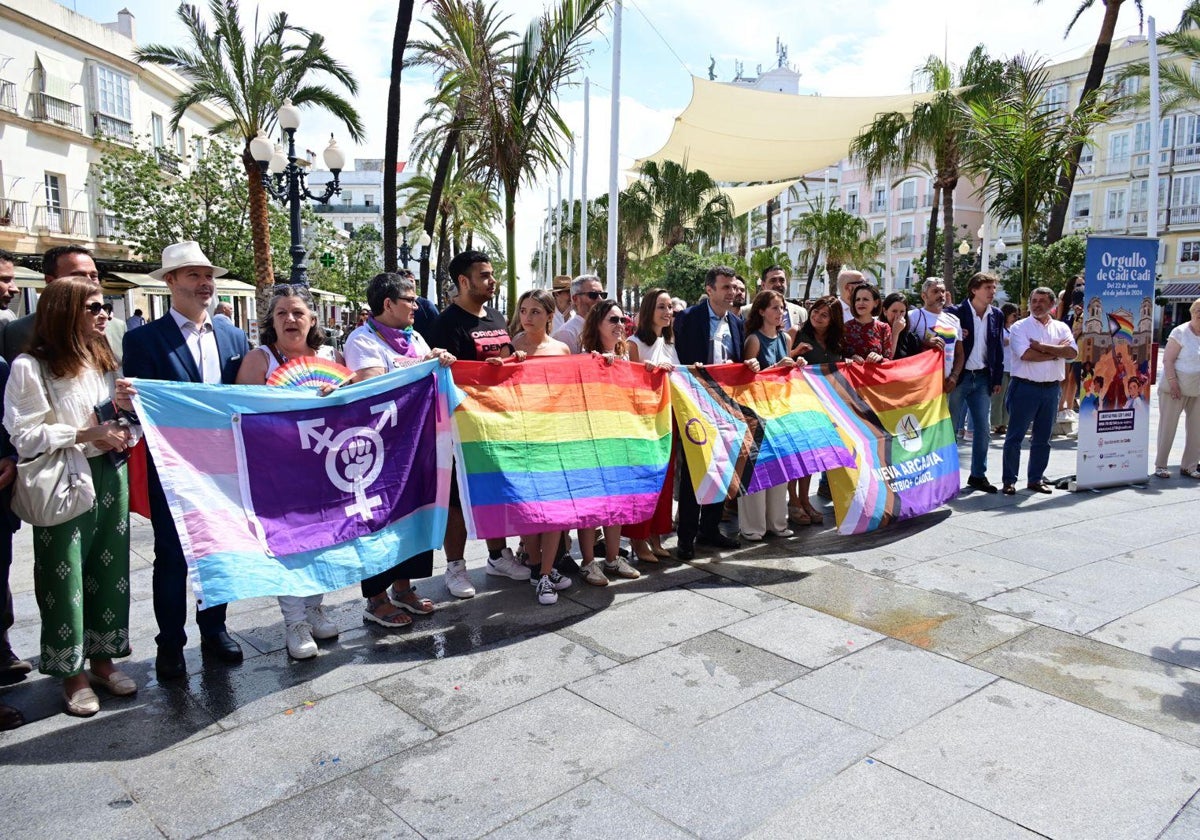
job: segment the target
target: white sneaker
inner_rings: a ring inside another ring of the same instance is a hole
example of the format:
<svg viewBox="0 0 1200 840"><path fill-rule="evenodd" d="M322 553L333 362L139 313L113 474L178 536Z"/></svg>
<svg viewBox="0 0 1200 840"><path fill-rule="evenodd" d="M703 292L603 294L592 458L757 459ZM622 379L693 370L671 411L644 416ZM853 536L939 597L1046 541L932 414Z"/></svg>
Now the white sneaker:
<svg viewBox="0 0 1200 840"><path fill-rule="evenodd" d="M504 548L498 558L489 557L486 567L486 574L494 576L501 576L516 580L531 580L531 569L518 561L510 549Z"/></svg>
<svg viewBox="0 0 1200 840"><path fill-rule="evenodd" d="M444 581L450 594L459 598L470 598L475 596L476 591L469 578L467 573L465 560L461 559L447 562L447 566L444 575Z"/></svg>
<svg viewBox="0 0 1200 840"><path fill-rule="evenodd" d="M311 625L313 638L323 640L337 638L339 634L339 629L327 616L323 605L306 607L306 620Z"/></svg>
<svg viewBox="0 0 1200 840"><path fill-rule="evenodd" d="M553 584L549 575L540 576L536 589L536 593L540 605L552 605L556 603L558 599L558 594Z"/></svg>
<svg viewBox="0 0 1200 840"><path fill-rule="evenodd" d="M294 659L306 659L315 657L319 650L314 640L312 626L306 622L296 622L286 626L286 644L288 652Z"/></svg>

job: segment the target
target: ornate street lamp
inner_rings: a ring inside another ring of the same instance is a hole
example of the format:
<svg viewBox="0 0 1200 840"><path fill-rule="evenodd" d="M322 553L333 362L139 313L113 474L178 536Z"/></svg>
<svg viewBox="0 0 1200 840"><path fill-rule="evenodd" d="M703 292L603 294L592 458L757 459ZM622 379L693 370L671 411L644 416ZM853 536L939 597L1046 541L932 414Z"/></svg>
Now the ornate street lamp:
<svg viewBox="0 0 1200 840"><path fill-rule="evenodd" d="M323 160L333 176L320 195L314 194L307 189L305 169L309 164L296 158L295 133L300 124L300 111L286 98L277 115L277 120L287 139L286 155L280 146L272 144L264 132L260 131L250 144L251 155L259 164L263 185L269 195L288 208L291 243L290 252L292 258L290 284L307 285L306 251L301 242L301 202L308 199L326 205L340 190L339 176L345 165L345 154L339 149L331 134L330 143L323 153Z"/></svg>
<svg viewBox="0 0 1200 840"><path fill-rule="evenodd" d="M400 261L403 268L407 270L409 261L412 257L412 247L407 239L408 229L412 222L411 217L403 213L397 217L397 223L401 234L402 240L398 248ZM431 243L431 239L428 233L423 230L415 245L422 250L418 257L418 262L425 257L424 251Z"/></svg>

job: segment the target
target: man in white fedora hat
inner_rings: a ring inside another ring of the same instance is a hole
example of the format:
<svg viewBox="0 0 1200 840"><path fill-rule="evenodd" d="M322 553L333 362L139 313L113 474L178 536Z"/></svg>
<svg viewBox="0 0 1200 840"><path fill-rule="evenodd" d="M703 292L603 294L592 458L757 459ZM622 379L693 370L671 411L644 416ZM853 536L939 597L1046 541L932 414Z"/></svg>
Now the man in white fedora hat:
<svg viewBox="0 0 1200 840"><path fill-rule="evenodd" d="M242 360L250 350L245 333L228 321L210 318L208 308L216 293L215 278L225 275L228 270L213 265L194 240L169 245L162 253L162 266L149 275L166 283L171 293L170 313L126 334L124 344L124 372L127 377L214 384L234 384ZM149 458L149 494L155 541L153 584L154 609L158 625L156 670L159 681L187 676L183 650L186 643L187 593L188 570L177 532L154 463ZM221 605L196 611L202 650L225 662L236 663L242 661L242 650L225 628L226 606ZM118 382L118 395L129 394L131 386L126 379Z"/></svg>

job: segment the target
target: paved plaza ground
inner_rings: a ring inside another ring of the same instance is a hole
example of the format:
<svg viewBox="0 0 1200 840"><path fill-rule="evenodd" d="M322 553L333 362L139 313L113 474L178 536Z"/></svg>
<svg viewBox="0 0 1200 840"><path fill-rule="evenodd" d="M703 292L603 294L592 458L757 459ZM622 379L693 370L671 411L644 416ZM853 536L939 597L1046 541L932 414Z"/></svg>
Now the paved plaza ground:
<svg viewBox="0 0 1200 840"><path fill-rule="evenodd" d="M478 596L460 603L446 594L439 569L419 590L438 601L439 612L398 633L364 627L356 588L327 597L343 633L313 661L289 661L273 598L231 604L230 624L248 655L238 668L204 662L192 638L188 680L163 686L154 681L150 527L135 516L131 624L135 654L124 666L143 686L134 700L101 697L102 712L88 721L62 715L58 683L37 675L0 692L0 701L20 707L32 722L0 737L0 799L5 837L438 838L1048 838L1182 840L1200 835L1200 482L1176 477L1136 487L1051 496L964 494L946 509L868 537L840 537L828 526L732 552L646 568L642 578L596 589L577 582L553 608L537 605L530 585L484 576L480 543L469 560ZM39 628L32 586L30 528L17 536L15 648L35 655ZM1049 476L1074 472L1074 441L1058 438ZM999 440L992 441L991 478L999 479Z"/></svg>

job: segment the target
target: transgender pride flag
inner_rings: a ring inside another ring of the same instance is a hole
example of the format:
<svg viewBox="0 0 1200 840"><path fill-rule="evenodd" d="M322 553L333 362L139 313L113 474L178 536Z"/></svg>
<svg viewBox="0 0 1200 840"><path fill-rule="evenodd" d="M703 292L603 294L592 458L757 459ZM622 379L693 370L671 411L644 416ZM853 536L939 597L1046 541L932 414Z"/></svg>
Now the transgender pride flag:
<svg viewBox="0 0 1200 840"><path fill-rule="evenodd" d="M229 386L138 380L135 404L176 525L198 598L206 606L266 595L309 595L338 589L382 572L409 556L439 547L445 534L452 455L448 398L454 386L446 369L431 361L340 389L323 398L299 389L258 386Z"/></svg>

